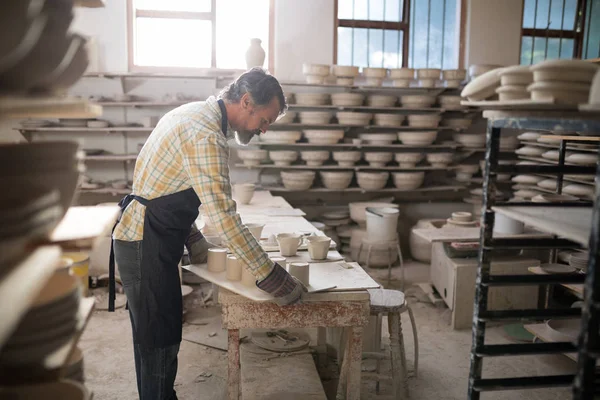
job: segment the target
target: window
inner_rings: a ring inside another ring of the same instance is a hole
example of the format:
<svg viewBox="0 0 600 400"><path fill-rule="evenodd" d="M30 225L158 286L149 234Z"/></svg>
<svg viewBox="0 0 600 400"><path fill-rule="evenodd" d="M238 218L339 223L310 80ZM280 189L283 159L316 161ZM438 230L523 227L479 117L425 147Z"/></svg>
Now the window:
<svg viewBox="0 0 600 400"><path fill-rule="evenodd" d="M455 69L459 67L459 44L460 0L337 0L337 22L336 26L337 64L370 67L396 68L403 67Z"/></svg>
<svg viewBox="0 0 600 400"><path fill-rule="evenodd" d="M237 69L246 69L245 53L250 44L250 38L260 38L269 61L270 0L129 0L130 48L130 70L142 71L184 70L210 68Z"/></svg>
<svg viewBox="0 0 600 400"><path fill-rule="evenodd" d="M524 0L520 64L533 64L548 59L563 59L580 58L587 59L600 57L600 0Z"/></svg>

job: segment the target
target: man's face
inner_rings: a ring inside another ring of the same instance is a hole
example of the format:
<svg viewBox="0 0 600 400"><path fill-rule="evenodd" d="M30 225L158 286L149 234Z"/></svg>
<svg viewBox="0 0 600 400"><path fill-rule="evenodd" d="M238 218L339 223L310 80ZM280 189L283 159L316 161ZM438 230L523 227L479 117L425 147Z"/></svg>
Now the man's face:
<svg viewBox="0 0 600 400"><path fill-rule="evenodd" d="M236 141L241 145L247 145L254 136L265 132L268 128L278 117L280 108L279 101L275 96L270 103L264 106L257 106L245 95L242 99L242 104L244 111L244 117L242 120L242 128L236 131Z"/></svg>

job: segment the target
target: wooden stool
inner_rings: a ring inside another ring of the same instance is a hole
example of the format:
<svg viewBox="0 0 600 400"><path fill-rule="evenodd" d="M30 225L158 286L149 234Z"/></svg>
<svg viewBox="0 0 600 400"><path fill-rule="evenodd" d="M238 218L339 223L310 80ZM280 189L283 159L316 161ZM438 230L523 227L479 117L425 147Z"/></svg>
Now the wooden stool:
<svg viewBox="0 0 600 400"><path fill-rule="evenodd" d="M376 381L376 393L379 393L379 384L381 380L392 381L393 387L394 398L399 399L408 398L408 375L407 366L401 322L401 314L407 311L411 322L413 334L415 354L414 357L414 375L417 376L418 370L418 339L416 326L413 313L405 299L404 293L396 290L380 289L368 289L371 300L371 315L387 314L390 339L390 355L384 353L376 352L363 352L363 359L377 359L377 367L375 373L363 373L364 378ZM391 377L380 375L380 361L387 359L391 359Z"/></svg>
<svg viewBox="0 0 600 400"><path fill-rule="evenodd" d="M367 250L366 262L366 266L368 269L373 248L384 248L377 251L387 251L389 256L388 269L388 287L390 286L391 280L393 257L393 253L397 252L399 258L399 262L401 274L401 289L404 290L404 284L405 280L402 255L400 245L398 239L387 242L371 242L367 237L362 239L358 252L357 261L361 261L361 254L365 246Z"/></svg>

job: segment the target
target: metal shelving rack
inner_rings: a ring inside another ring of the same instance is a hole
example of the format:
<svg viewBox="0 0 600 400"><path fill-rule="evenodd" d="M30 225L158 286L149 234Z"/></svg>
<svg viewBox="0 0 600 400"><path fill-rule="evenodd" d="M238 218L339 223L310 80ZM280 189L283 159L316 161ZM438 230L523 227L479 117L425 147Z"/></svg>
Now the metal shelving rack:
<svg viewBox="0 0 600 400"><path fill-rule="evenodd" d="M498 165L500 133L502 128L552 130L559 126L566 131L587 132L600 132L600 113L588 113L552 111L497 111L489 110L482 115L488 120L483 189L483 200L479 258L472 330L471 364L468 387L468 399L479 400L481 392L567 386L574 385L574 396L576 400L591 399L595 391L595 373L596 359L600 357L599 325L600 321L600 272L597 267L600 257L597 249L600 244L600 191L597 186L593 208L583 202L563 203L499 202L494 199L497 174L502 173L558 175L557 192L561 191L563 174L595 174L597 182L600 178L600 168L568 165L563 162L569 139L562 139L559 147L560 155L558 165ZM490 274L492 248L581 248L589 245L590 255L587 274L511 275L496 276ZM585 300L582 310L575 308L559 308L519 310L487 310L488 288L497 286L544 285L579 283L585 282ZM519 320L545 320L551 318L569 318L582 316L582 326L578 344L567 342L528 343L520 344L485 344L486 323L496 321ZM578 370L576 375L513 377L488 379L482 378L483 358L488 357L566 353L578 351ZM546 232L562 236L544 239L500 239L492 237L496 212L518 219ZM566 216L561 220L559 209L565 210ZM549 218L538 217L545 210ZM534 207L542 207L536 215ZM565 229L567 223L571 224L570 229Z"/></svg>

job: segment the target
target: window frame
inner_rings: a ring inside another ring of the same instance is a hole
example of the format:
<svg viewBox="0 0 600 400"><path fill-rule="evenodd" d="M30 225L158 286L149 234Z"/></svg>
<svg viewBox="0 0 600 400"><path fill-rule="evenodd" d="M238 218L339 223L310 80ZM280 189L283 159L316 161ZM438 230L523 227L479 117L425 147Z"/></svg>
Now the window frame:
<svg viewBox="0 0 600 400"><path fill-rule="evenodd" d="M211 0L211 12L205 12L179 11L159 10L139 10L134 8L134 0L127 0L128 68L128 72L149 73L193 74L201 75L206 72L215 71L231 71L231 69L218 68L216 65L217 58L216 31L217 24L216 17L216 0ZM138 17L161 18L202 20L207 21L211 21L211 30L212 34L211 47L211 66L207 68L189 67L176 67L146 66L136 65L134 60L135 44L135 21ZM269 0L269 14L268 53L267 68L273 75L274 59L274 0ZM241 69L245 70L245 66Z"/></svg>
<svg viewBox="0 0 600 400"><path fill-rule="evenodd" d="M521 17L521 39L519 45L519 59L521 55L523 42L524 37L532 38L532 48L530 60L530 65L532 64L535 51L535 39L538 38L546 39L545 59L547 59L548 49L548 39L560 39L559 50L562 46L562 39L574 39L573 47L574 51L573 58L582 58L585 29L587 6L587 0L577 0L577 4L576 8L574 26L574 30L556 29L545 29L535 28L537 17L538 0L535 0L534 28L523 28L525 5L525 1L523 1ZM562 29L564 22L564 9L566 2L563 0L563 6L561 24ZM551 7L549 7L549 14L551 11Z"/></svg>
<svg viewBox="0 0 600 400"><path fill-rule="evenodd" d="M377 29L398 30L403 32L402 37L402 68L408 68L409 55L410 33L411 24L410 17L412 0L403 0L403 8L402 17L403 21L399 22L385 21L377 21L345 19L340 20L338 17L338 0L334 0L334 32L333 63L337 65L338 49L338 27ZM460 69L464 68L465 34L464 24L466 23L467 11L467 7L466 0L459 0L458 3L460 19L458 28L459 30L459 44L458 67ZM414 0L415 2L420 0Z"/></svg>

